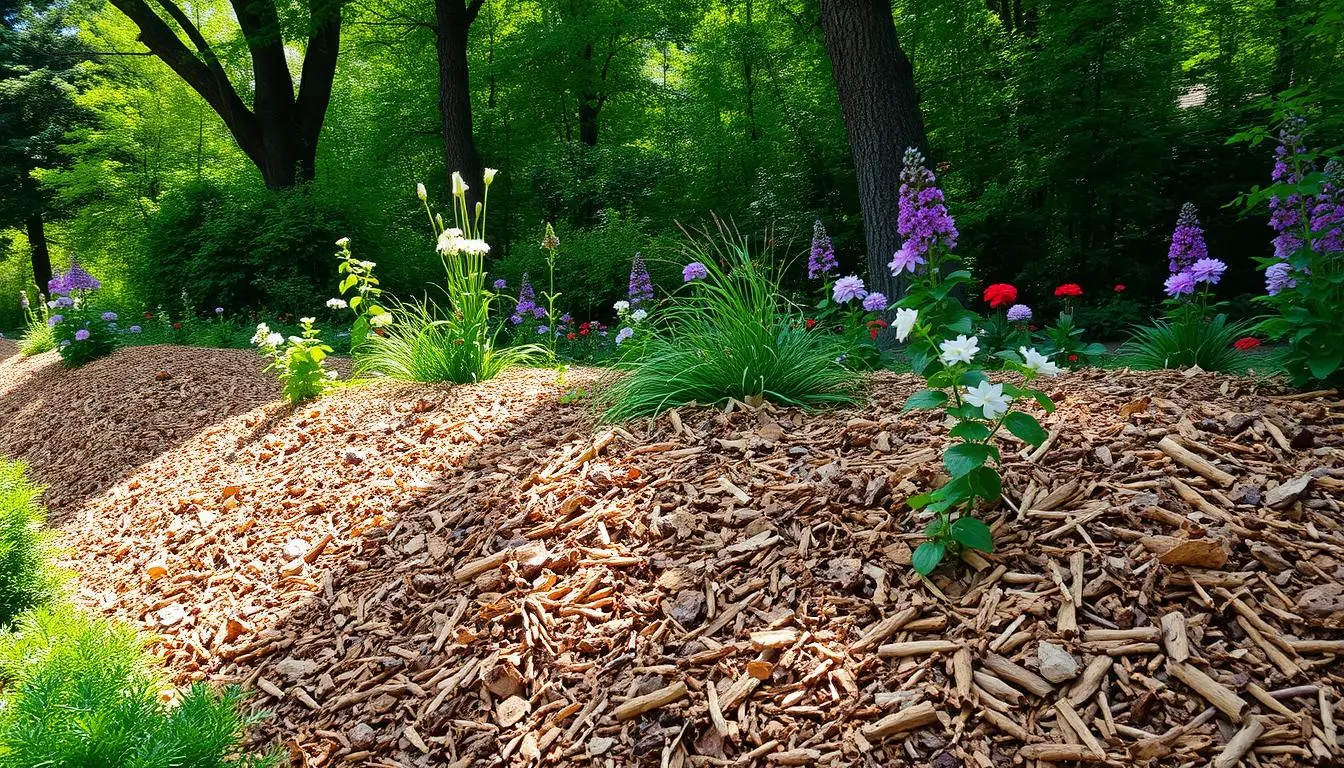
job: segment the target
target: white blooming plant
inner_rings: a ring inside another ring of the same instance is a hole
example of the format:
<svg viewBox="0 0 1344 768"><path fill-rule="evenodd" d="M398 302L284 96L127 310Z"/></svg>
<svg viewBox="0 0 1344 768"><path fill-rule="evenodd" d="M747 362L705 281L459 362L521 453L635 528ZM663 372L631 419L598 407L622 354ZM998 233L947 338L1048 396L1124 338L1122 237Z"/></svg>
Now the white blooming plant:
<svg viewBox="0 0 1344 768"><path fill-rule="evenodd" d="M391 314L379 304L382 292L378 280L373 273L376 263L355 258L351 249L349 237L344 237L336 242L338 250L336 256L339 261L338 271L342 276L338 291L340 296L327 301L328 308L335 310L349 309L356 315L351 333L351 351L357 350L375 329L388 325L392 320Z"/></svg>
<svg viewBox="0 0 1344 768"><path fill-rule="evenodd" d="M252 342L271 361L265 370L276 373L280 379L285 397L292 403L299 403L320 396L337 376L336 371L325 369L325 360L333 349L319 338L319 332L315 326L315 318L305 317L300 320L302 327L301 335L285 337L282 333L274 332L264 322L258 325Z"/></svg>

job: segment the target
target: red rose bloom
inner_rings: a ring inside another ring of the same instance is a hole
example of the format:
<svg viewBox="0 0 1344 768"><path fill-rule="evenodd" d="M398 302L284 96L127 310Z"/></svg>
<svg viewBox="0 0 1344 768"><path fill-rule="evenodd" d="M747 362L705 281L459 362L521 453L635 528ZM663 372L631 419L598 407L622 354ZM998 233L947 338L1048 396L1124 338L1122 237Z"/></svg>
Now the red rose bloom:
<svg viewBox="0 0 1344 768"><path fill-rule="evenodd" d="M1067 359L1069 363L1074 363L1078 361L1078 355L1074 354L1070 354Z"/></svg>
<svg viewBox="0 0 1344 768"><path fill-rule="evenodd" d="M1247 336L1237 340L1233 345L1237 350L1247 351L1255 348L1259 346L1261 342L1256 338Z"/></svg>
<svg viewBox="0 0 1344 768"><path fill-rule="evenodd" d="M582 327L579 332L579 335L584 336L588 335L589 331L590 330L586 327Z"/></svg>
<svg viewBox="0 0 1344 768"><path fill-rule="evenodd" d="M817 320L811 318L805 319L805 325L808 330L815 328L817 324Z"/></svg>
<svg viewBox="0 0 1344 768"><path fill-rule="evenodd" d="M1116 284L1114 287L1114 291L1118 293L1126 291L1126 286L1123 284Z"/></svg>
<svg viewBox="0 0 1344 768"><path fill-rule="evenodd" d="M1002 283L989 285L984 291L983 297L990 307L995 309L1012 304L1017 300L1018 292L1016 288L1010 284Z"/></svg>
<svg viewBox="0 0 1344 768"><path fill-rule="evenodd" d="M1084 293L1079 285L1071 283L1059 285L1055 290L1053 294L1057 297L1075 297L1080 296Z"/></svg>

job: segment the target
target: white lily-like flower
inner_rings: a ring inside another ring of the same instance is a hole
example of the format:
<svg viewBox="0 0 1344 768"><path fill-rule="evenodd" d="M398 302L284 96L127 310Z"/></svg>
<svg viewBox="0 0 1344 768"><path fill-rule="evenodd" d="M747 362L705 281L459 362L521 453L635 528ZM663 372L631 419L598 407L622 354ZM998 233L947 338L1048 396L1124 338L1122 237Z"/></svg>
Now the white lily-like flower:
<svg viewBox="0 0 1344 768"><path fill-rule="evenodd" d="M491 184L494 178L497 173L497 169L487 167L484 170L483 177L484 183L487 187Z"/></svg>
<svg viewBox="0 0 1344 768"><path fill-rule="evenodd" d="M967 337L963 334L959 334L956 339L947 340L940 343L940 359L946 366L955 363L970 363L979 351L977 336Z"/></svg>
<svg viewBox="0 0 1344 768"><path fill-rule="evenodd" d="M327 307L334 310L346 309L349 306L345 300L338 298L331 298L326 303Z"/></svg>
<svg viewBox="0 0 1344 768"><path fill-rule="evenodd" d="M454 171L452 175L452 187L453 195L459 197L464 196L469 187L465 182L459 171Z"/></svg>
<svg viewBox="0 0 1344 768"><path fill-rule="evenodd" d="M912 331L918 319L918 314L917 310L908 308L903 308L896 311L894 326L898 341L904 342Z"/></svg>
<svg viewBox="0 0 1344 768"><path fill-rule="evenodd" d="M996 419L1006 413L1010 406L1012 399L1004 394L1002 384L992 384L986 380L973 387L967 389L961 398L969 405L982 408L985 418L990 419Z"/></svg>
<svg viewBox="0 0 1344 768"><path fill-rule="evenodd" d="M417 196L422 202L427 200L427 191L425 185L422 183L417 183L416 188L416 192Z"/></svg>
<svg viewBox="0 0 1344 768"><path fill-rule="evenodd" d="M251 341L253 345L259 346L263 345L271 332L267 324L265 323L259 323L256 329L256 331Z"/></svg>
<svg viewBox="0 0 1344 768"><path fill-rule="evenodd" d="M1062 371L1057 365L1033 348L1029 349L1024 346L1019 348L1019 352L1023 358L1025 367L1030 369L1043 376L1056 376Z"/></svg>

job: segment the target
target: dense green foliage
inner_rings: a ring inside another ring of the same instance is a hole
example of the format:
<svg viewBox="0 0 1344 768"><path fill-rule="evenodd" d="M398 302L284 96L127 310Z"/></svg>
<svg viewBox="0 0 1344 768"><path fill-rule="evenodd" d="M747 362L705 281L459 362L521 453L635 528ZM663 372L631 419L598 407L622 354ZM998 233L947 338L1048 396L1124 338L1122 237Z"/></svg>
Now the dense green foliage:
<svg viewBox="0 0 1344 768"><path fill-rule="evenodd" d="M145 650L145 641L131 628L64 608L55 610L41 609L22 616L14 631L0 636L0 767L29 768L36 766L80 766L84 768L260 768L280 765L279 754L264 757L245 754L241 746L242 731L256 719L241 714L244 698L236 687L217 692L204 684L196 684L170 705L161 694L170 689Z"/></svg>
<svg viewBox="0 0 1344 768"><path fill-rule="evenodd" d="M32 608L48 604L57 597L64 579L60 573L51 563L52 549L49 533L41 528L46 515L38 501L41 490L26 479L23 463L0 461L0 627L8 627L18 615Z"/></svg>
<svg viewBox="0 0 1344 768"><path fill-rule="evenodd" d="M628 374L603 394L611 401L605 417L615 421L650 415L694 401L705 406L731 398L748 402L760 399L791 405L818 406L854 402L858 374L843 362L856 348L850 338L806 327L800 310L787 305L780 297L779 276L769 251L754 251L749 240L722 226L718 234L698 233L686 248L686 261L703 265L706 276L691 280L660 309L659 324L636 349Z"/></svg>
<svg viewBox="0 0 1344 768"><path fill-rule="evenodd" d="M1270 159L1256 147L1225 142L1235 132L1270 122L1274 103L1292 105L1311 118L1319 146L1335 146L1344 134L1341 0L1165 2L898 0L893 18L915 68L933 161L941 166L962 232L960 252L982 281L1010 281L1039 296L1061 279L1085 283L1089 296L1076 311L1081 324L1114 338L1157 306L1165 236L1181 200L1201 205L1211 247L1229 263L1225 298L1261 292L1252 261L1269 249L1265 219L1222 207L1240 192L1268 179ZM557 290L581 319L607 319L631 253L644 250L662 287L675 285L675 274L657 272L680 221L697 221L713 210L756 232L773 223L781 244L801 242L815 217L827 222L845 273L863 261L854 173L813 1L673 0L669 2L487 0L470 29L469 59L476 142L485 163L505 170L493 193L491 272L513 283L544 271L536 233L551 220L565 245L557 257ZM39 186L54 260L61 267L77 256L107 281L110 307L125 317L187 301L197 311L309 314L325 299L335 268L325 244L350 235L394 295L409 299L437 278L412 201L417 180L442 194L449 186L438 125L437 68L428 8L391 0L346 6L341 54L312 184L270 192L216 115L155 57L96 55L140 50L134 26L111 5L21 4L8 11L0 67L63 101L0 126L5 146L38 147L24 136L43 136L29 178ZM17 212L0 221L0 297L31 281L27 230ZM235 84L247 82L250 63L235 26L208 3L195 10ZM0 300L0 329L21 326L19 309ZM0 92L0 118L26 98ZM1127 284L1124 307L1110 308L1114 283ZM1045 317L1060 309L1048 300L1035 308Z"/></svg>

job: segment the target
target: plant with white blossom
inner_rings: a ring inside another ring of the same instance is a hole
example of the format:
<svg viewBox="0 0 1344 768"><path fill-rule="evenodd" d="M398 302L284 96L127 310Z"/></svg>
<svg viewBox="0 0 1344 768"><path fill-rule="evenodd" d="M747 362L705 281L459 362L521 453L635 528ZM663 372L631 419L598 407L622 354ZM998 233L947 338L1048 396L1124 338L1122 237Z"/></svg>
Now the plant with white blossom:
<svg viewBox="0 0 1344 768"><path fill-rule="evenodd" d="M276 373L281 381L286 398L292 403L298 403L320 396L337 376L336 371L325 369L324 362L333 349L320 339L312 317L305 317L300 320L302 327L301 335L286 338L283 334L272 331L265 322L258 325L251 342L272 361L264 370Z"/></svg>
<svg viewBox="0 0 1344 768"><path fill-rule="evenodd" d="M974 362L982 349L975 333L980 318L960 304L955 289L972 281L971 273L955 268L955 228L933 176L916 150L907 150L900 197L900 227L906 242L891 263L893 274L909 273L910 288L897 305L894 325L898 341L908 342L907 352L915 373L925 378L929 388L910 396L903 410L943 409L955 422L948 432L952 441L942 459L950 479L935 490L908 498L907 505L932 516L925 530L927 538L913 553L912 566L926 576L948 555L968 550L993 551L993 536L989 526L974 516L978 502L992 505L1000 499L1002 484L999 468L1003 460L995 439L1003 429L1033 446L1043 443L1047 435L1035 417L1013 407L1020 402L1034 401L1048 412L1055 406L1044 392L1024 386L1039 376L1054 376L1060 369L1035 349L1004 350L995 355L1004 361L1004 371L1020 373L1022 386L1008 381L994 381Z"/></svg>

